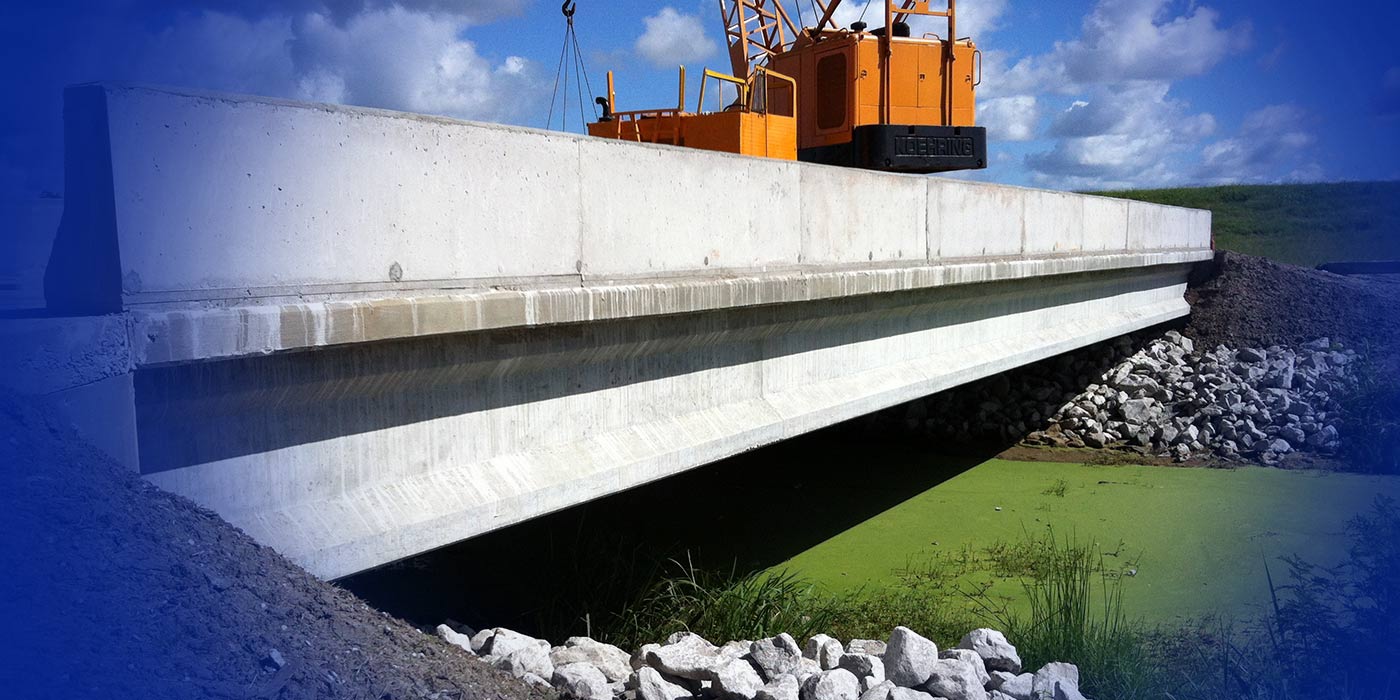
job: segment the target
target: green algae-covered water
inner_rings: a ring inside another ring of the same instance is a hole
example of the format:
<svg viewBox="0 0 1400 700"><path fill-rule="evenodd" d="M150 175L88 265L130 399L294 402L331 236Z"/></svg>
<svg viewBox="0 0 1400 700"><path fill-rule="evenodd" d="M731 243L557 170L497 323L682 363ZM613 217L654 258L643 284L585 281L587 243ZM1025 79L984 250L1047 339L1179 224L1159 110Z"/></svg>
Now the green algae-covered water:
<svg viewBox="0 0 1400 700"><path fill-rule="evenodd" d="M1400 478L1253 468L1217 469L1029 463L937 454L930 441L866 433L857 426L842 426L778 444L481 537L341 582L379 607L429 627L445 619L531 630L545 614L573 624L567 634L585 634L585 614L600 620L650 582L653 563L676 558L710 571L793 570L833 591L871 590L896 582L897 571L939 552L954 554L1042 536L1046 528L1117 554L1106 565L1137 569L1137 576L1122 579L1127 614L1161 624L1218 612L1234 617L1251 616L1270 599L1263 563L1269 560L1276 582L1287 579L1280 555L1295 554L1319 563L1337 562L1346 553L1345 523L1383 493L1400 499ZM992 593L1015 601L1024 597L1017 579L994 580Z"/></svg>
<svg viewBox="0 0 1400 700"><path fill-rule="evenodd" d="M1243 616L1262 611L1270 598L1265 561L1278 583L1287 569L1278 557L1294 554L1316 563L1334 563L1345 556L1347 521L1368 508L1378 493L1400 498L1400 478L1256 468L1216 469L1011 462L996 459L982 462L808 548L778 565L838 591L875 588L896 582L896 571L940 551L950 553L1043 535L1050 528L1057 537L1073 536L1080 543L1095 542L1108 553L1107 566L1135 570L1135 576L1123 577L1125 610L1132 616L1162 623L1213 614ZM992 590L1015 598L1021 584L1002 580Z"/></svg>

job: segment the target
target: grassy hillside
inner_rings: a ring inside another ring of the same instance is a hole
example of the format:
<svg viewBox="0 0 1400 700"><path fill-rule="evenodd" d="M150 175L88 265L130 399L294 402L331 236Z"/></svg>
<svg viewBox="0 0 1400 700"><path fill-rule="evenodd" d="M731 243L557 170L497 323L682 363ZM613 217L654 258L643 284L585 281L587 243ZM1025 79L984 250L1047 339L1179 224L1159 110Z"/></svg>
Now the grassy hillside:
<svg viewBox="0 0 1400 700"><path fill-rule="evenodd" d="M1107 192L1102 195L1213 211L1217 247L1309 267L1326 262L1349 260L1400 260L1400 182L1299 185L1236 186Z"/></svg>

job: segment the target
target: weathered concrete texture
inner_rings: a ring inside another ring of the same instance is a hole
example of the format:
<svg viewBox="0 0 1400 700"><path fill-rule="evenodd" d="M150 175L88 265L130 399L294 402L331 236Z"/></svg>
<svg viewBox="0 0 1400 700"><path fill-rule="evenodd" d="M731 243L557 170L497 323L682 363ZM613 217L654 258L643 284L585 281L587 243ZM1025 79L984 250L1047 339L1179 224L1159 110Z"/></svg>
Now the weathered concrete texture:
<svg viewBox="0 0 1400 700"><path fill-rule="evenodd" d="M799 224L800 202L799 165L789 162L733 156L689 149L648 147L618 141L576 137L579 141L579 161L559 164L572 175L576 171L581 182L582 216L573 226L579 240L581 272L588 276L643 277L698 271L757 270L796 263L800 252ZM474 126L501 138L500 127Z"/></svg>
<svg viewBox="0 0 1400 700"><path fill-rule="evenodd" d="M134 359L141 366L230 358L357 343L516 327L527 327L720 310L731 308L811 301L1067 274L1172 265L1210 260L1210 250L970 260L923 266L828 268L738 276L700 275L637 283L609 281L564 287L548 286L537 289L496 289L470 293L403 295L384 298L221 307L132 311Z"/></svg>
<svg viewBox="0 0 1400 700"><path fill-rule="evenodd" d="M396 295L592 284L723 273L744 275L850 265L934 265L969 257L1029 258L1090 252L1152 252L1208 249L1209 214L1133 202L1129 214L1097 198L935 178L883 174L386 112L116 85L92 85L69 90L74 164L109 162L110 168L69 174L79 200L68 203L87 243L119 246L107 264L121 269L84 271L95 279L121 279L120 301L126 308L186 301L229 305L375 298ZM89 260L59 250L51 269L59 273ZM114 293L104 282L88 291L99 296Z"/></svg>
<svg viewBox="0 0 1400 700"><path fill-rule="evenodd" d="M1105 272L683 315L455 335L212 363L185 364L139 371L136 382L143 468L154 483L197 500L324 577L344 575L680 472L702 464L1186 313L1183 296L1186 265Z"/></svg>
<svg viewBox="0 0 1400 700"><path fill-rule="evenodd" d="M929 179L838 168L803 166L801 173L801 210L800 227L802 238L801 263L844 264L867 262L923 261L928 259L927 206Z"/></svg>

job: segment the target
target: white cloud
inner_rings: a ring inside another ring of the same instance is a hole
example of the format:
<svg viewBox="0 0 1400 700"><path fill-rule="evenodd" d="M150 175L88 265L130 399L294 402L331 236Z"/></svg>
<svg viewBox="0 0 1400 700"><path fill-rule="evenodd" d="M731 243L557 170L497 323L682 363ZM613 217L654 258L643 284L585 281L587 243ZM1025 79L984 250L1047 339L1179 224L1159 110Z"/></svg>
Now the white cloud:
<svg viewBox="0 0 1400 700"><path fill-rule="evenodd" d="M718 43L706 35L705 26L696 15L681 13L671 7L663 7L659 13L643 19L645 30L635 43L636 51L649 62L658 67L671 67L704 59L714 54L718 47Z"/></svg>
<svg viewBox="0 0 1400 700"><path fill-rule="evenodd" d="M1052 150L1028 156L1026 161L1038 183L1063 189L1095 188L1113 183L1164 184L1172 180L1172 176L1158 156L1167 145L1159 138L1141 140L1126 136L1111 134L1059 141Z"/></svg>
<svg viewBox="0 0 1400 700"><path fill-rule="evenodd" d="M1221 27L1219 13L1208 7L1190 5L1186 14L1173 17L1168 15L1174 0L1102 0L1084 21L1081 37L1077 40L1056 46L1054 60L1063 64L1068 77L1077 83L1088 84L1135 80L1174 80L1203 74L1231 53L1249 46L1251 30L1247 24L1229 28Z"/></svg>
<svg viewBox="0 0 1400 700"><path fill-rule="evenodd" d="M870 11L865 11L865 2L846 2L837 8L833 16L833 23L839 28L847 28L856 21L865 21L871 28L879 26L883 23L883 15L879 13L879 8L872 3ZM808 19L808 24L814 24L820 17Z"/></svg>
<svg viewBox="0 0 1400 700"><path fill-rule="evenodd" d="M1112 186L1166 185L1186 181L1202 144L1217 128L1213 115L1193 112L1189 104L1170 96L1174 82L1209 72L1229 56L1249 47L1251 31L1249 24L1226 26L1217 11L1188 0L1099 0L1083 21L1079 35L1058 43L1043 55L1019 56L1000 50L985 51L982 97L989 104L1020 104L1035 97L1042 112L1051 104L1067 105L1050 122L1043 136L1051 142L1043 149L1029 154L1025 160L1035 183L1064 188L1087 189ZM984 114L989 126L1008 123L1009 116L989 109ZM1000 129L999 138L1026 137L1025 131Z"/></svg>
<svg viewBox="0 0 1400 700"><path fill-rule="evenodd" d="M474 43L460 39L461 19L394 8L360 13L339 26L320 14L307 15L297 23L291 51L299 78L299 97L452 116L499 121L518 115L522 95L528 95L532 84L529 64L519 57L509 57L497 66L477 53Z"/></svg>
<svg viewBox="0 0 1400 700"><path fill-rule="evenodd" d="M1174 81L1203 74L1231 54L1247 48L1252 32L1248 24L1223 27L1218 13L1209 7L1191 6L1186 14L1171 16L1174 0L1101 0L1083 22L1079 38L1059 43L1047 54L1019 57L995 50L986 51L984 92L991 96L1037 93L1078 94L1093 86L1140 81Z"/></svg>
<svg viewBox="0 0 1400 700"><path fill-rule="evenodd" d="M1063 65L1049 60L1044 55L1018 58L1003 50L992 49L983 51L983 83L978 89L978 95L989 97L1011 96L1015 95L1060 93L1071 94L1080 88L1065 78Z"/></svg>
<svg viewBox="0 0 1400 700"><path fill-rule="evenodd" d="M1061 138L1084 138L1098 135L1115 134L1144 138L1154 134L1162 134L1172 142L1191 143L1211 135L1215 128L1215 120L1211 114L1189 114L1189 104L1169 97L1170 84L1159 82L1141 82L1094 90L1085 99L1077 100L1055 118L1049 132L1049 136Z"/></svg>
<svg viewBox="0 0 1400 700"><path fill-rule="evenodd" d="M1247 115L1236 137L1212 143L1203 150L1202 159L1196 174L1201 181L1216 183L1255 182L1270 182L1290 180L1321 180L1324 174L1320 165L1310 159L1310 148L1317 140L1307 128L1311 120L1307 112L1293 104L1281 104L1267 107Z"/></svg>
<svg viewBox="0 0 1400 700"><path fill-rule="evenodd" d="M1002 18L1008 8L1008 0L978 0L964 4L958 12L957 21L960 35L970 37L975 41L980 37L991 33L1000 28Z"/></svg>
<svg viewBox="0 0 1400 700"><path fill-rule="evenodd" d="M252 19L215 12L203 12L183 16L173 25L159 31L145 42L132 42L134 51L130 53L98 51L111 56L126 56L121 65L102 67L111 78L270 96L293 97L296 83L289 42L295 37L290 16L280 16ZM102 56L94 56L94 60L102 61Z"/></svg>
<svg viewBox="0 0 1400 700"><path fill-rule="evenodd" d="M990 99L979 102L977 112L978 124L988 129L988 138L994 141L1006 141L1013 142L1034 140L1040 115L1039 104L1035 96L1025 95Z"/></svg>
<svg viewBox="0 0 1400 700"><path fill-rule="evenodd" d="M460 38L471 19L396 6L364 11L341 20L321 11L292 16L274 15L256 19L210 11L180 15L176 22L145 43L121 72L124 79L494 121L533 120L545 88L532 63L514 55L496 63L479 54L473 42Z"/></svg>
<svg viewBox="0 0 1400 700"><path fill-rule="evenodd" d="M1140 82L1095 89L1055 117L1047 133L1057 140L1049 150L1033 153L1025 159L1038 181L1045 184L1061 185L1068 180L1074 188L1091 188L1123 184L1142 185L1165 185L1183 180L1172 158L1190 151L1215 131L1216 121L1211 114L1191 114L1187 103L1169 98L1169 84L1162 82Z"/></svg>

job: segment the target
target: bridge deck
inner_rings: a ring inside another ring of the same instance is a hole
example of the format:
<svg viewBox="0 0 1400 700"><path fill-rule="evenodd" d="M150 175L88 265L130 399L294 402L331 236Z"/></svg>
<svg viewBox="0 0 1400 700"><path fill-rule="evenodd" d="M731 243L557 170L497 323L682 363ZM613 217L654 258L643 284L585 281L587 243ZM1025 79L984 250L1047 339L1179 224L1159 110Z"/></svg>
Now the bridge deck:
<svg viewBox="0 0 1400 700"><path fill-rule="evenodd" d="M1211 258L1209 213L1102 198L942 179L880 174L382 112L119 85L74 87L68 95L68 207L49 267L50 304L72 315L116 314L84 331L56 332L53 321L35 322L25 332L54 337L40 366L90 368L52 381L76 403L101 401L106 432L74 415L93 436L158 485L191 497L324 577L353 573L1045 357L1185 315L1184 285L1192 264ZM64 353L122 358L106 364L55 359Z"/></svg>

